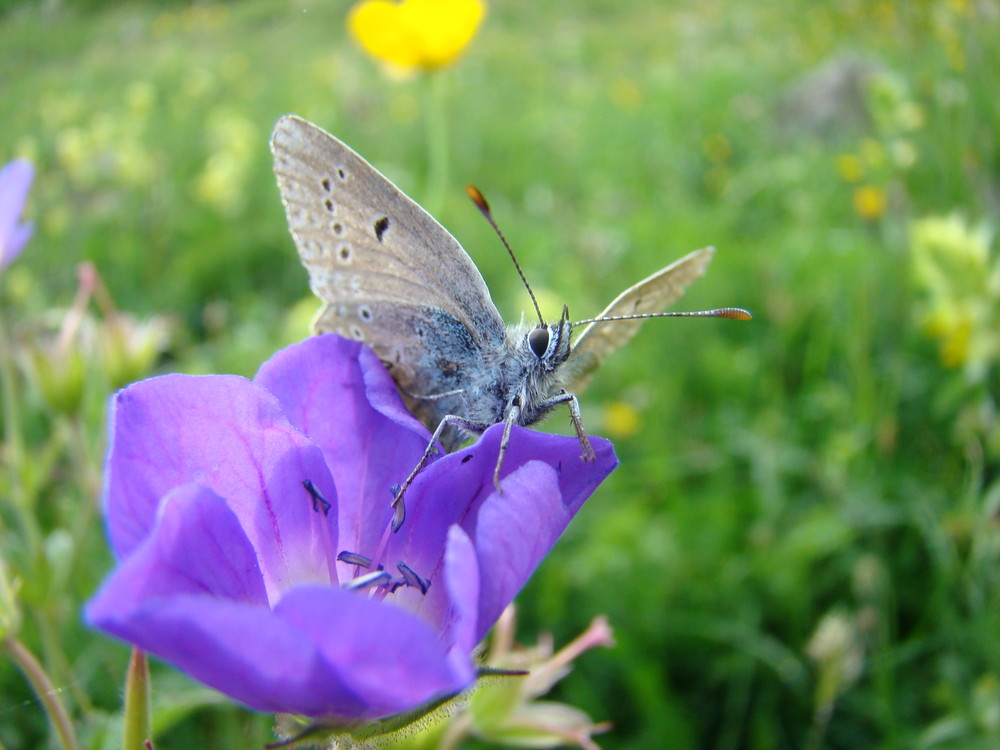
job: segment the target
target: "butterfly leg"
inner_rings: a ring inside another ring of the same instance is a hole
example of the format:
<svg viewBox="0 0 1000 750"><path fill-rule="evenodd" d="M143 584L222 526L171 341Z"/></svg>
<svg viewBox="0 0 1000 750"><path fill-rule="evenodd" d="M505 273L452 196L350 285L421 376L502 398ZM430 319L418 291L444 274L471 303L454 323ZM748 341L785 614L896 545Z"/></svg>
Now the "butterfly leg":
<svg viewBox="0 0 1000 750"><path fill-rule="evenodd" d="M494 485L498 492L503 492L500 483L500 473L503 461L508 445L513 424L518 421L521 411L519 397L515 399L508 411L504 424L504 429L501 441L493 479Z"/></svg>
<svg viewBox="0 0 1000 750"><path fill-rule="evenodd" d="M596 461L596 454L591 444L582 422L582 417L578 400L575 395L565 391L561 391L545 405L551 407L565 402L569 409L571 419L579 440L582 452L581 458L585 461Z"/></svg>
<svg viewBox="0 0 1000 750"><path fill-rule="evenodd" d="M390 506L394 511L394 515L391 525L391 530L396 533L401 527L405 519L405 506L403 502L403 494L412 483L418 474L425 466L432 455L437 452L437 446L441 436L447 426L452 425L474 432L481 433L490 425L477 422L455 415L446 415L441 420L434 432L431 439L420 460L401 486L394 488L394 498Z"/></svg>

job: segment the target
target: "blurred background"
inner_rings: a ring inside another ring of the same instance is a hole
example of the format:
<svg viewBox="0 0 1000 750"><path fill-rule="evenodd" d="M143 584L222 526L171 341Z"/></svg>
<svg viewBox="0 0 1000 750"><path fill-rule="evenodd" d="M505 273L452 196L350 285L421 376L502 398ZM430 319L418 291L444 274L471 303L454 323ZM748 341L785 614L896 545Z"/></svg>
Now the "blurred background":
<svg viewBox="0 0 1000 750"><path fill-rule="evenodd" d="M219 2L0 2L0 162L26 157L37 169L26 211L36 233L0 281L5 344L5 462L0 495L0 557L14 590L0 621L42 660L88 748L115 747L127 648L83 626L79 609L112 565L97 510L107 395L130 380L165 371L252 373L276 348L303 337L316 306L291 240L271 170L268 138L279 115L297 112L343 139L437 217L470 251L508 322L531 308L507 255L461 188L480 186L550 317L566 302L574 318L595 315L624 288L695 248L719 248L708 275L691 288L678 309L739 305L754 311L754 321L658 320L608 360L581 400L588 431L613 439L621 461L519 598L521 639L548 632L564 644L602 612L614 626L618 646L585 654L553 695L615 725L597 740L605 748L995 748L1000 746L1000 430L997 413L1000 351L1000 269L995 240L1000 182L1000 5L992 0L741 2L493 1L472 44L448 69L402 76L369 57L347 32L348 2L272 0ZM156 747L257 747L270 740L271 717L244 712L161 664L153 668ZM0 746L11 750L57 747L41 703L19 669L0 658ZM569 431L561 412L541 429Z"/></svg>

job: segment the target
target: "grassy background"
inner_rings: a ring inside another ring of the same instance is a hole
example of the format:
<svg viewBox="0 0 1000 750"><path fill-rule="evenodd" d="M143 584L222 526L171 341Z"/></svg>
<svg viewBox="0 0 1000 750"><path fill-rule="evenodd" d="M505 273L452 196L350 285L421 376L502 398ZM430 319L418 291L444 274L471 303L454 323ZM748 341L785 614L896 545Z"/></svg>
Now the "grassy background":
<svg viewBox="0 0 1000 750"><path fill-rule="evenodd" d="M526 295L489 228L463 195L465 182L482 187L550 316L566 301L576 318L596 313L623 288L698 246L719 247L713 267L683 300L686 309L740 304L754 311L755 321L657 321L609 361L583 398L587 428L615 439L622 466L599 491L520 597L522 637L549 629L562 644L601 612L615 625L618 648L586 655L555 694L616 725L600 742L606 748L995 748L1000 742L999 442L996 409L1000 284L994 260L927 280L915 273L915 221L955 215L961 227L993 226L998 210L1000 9L994 1L602 3L495 2L467 56L441 80L390 80L345 37L346 2L248 0L238 3L5 3L0 11L0 161L26 155L39 168L28 211L38 227L25 255L3 275L3 313L17 351L29 350L55 310L71 304L79 262L93 261L119 308L138 317L168 316L175 332L155 371L252 373L276 347L301 337L314 305L294 251L270 170L269 132L279 115L295 111L340 136L428 208L469 248L508 321L528 309ZM42 658L90 747L113 747L126 648L82 627L78 609L112 565L94 508L103 443L103 404L115 378L89 361L75 407L57 412L34 377L5 374L18 396L26 462L7 450L0 506L0 555L19 584L20 636ZM268 741L270 721L221 702L169 669L156 669L157 747L252 747ZM7 749L54 747L41 706L14 665L0 659L0 743ZM428 190L427 119L436 115L448 124L451 168L443 197ZM822 71L868 70L855 90L825 86ZM967 323L939 342L935 319Z"/></svg>

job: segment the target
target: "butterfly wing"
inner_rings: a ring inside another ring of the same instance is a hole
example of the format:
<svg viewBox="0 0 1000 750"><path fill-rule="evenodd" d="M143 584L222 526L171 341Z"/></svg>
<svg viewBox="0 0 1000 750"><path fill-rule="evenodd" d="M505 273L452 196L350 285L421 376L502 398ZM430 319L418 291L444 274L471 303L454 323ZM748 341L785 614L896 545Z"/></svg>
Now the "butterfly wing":
<svg viewBox="0 0 1000 750"><path fill-rule="evenodd" d="M292 115L279 119L271 140L275 171L291 231L301 259L309 273L311 289L324 303L313 324L315 332L333 332L368 343L387 365L404 394L429 396L463 388L462 371L481 366L486 352L499 350L505 339L505 329L481 275L464 249L441 225L350 148L315 125ZM428 399L411 402L428 424L436 422L444 403Z"/></svg>
<svg viewBox="0 0 1000 750"><path fill-rule="evenodd" d="M703 275L714 254L714 247L707 247L691 253L631 287L616 298L598 317L606 317L661 312L669 305L681 297L688 286ZM567 365L569 374L568 381L570 390L577 393L586 386L593 372L603 361L606 356L630 340L638 331L644 320L631 320L603 323L590 323L574 344Z"/></svg>

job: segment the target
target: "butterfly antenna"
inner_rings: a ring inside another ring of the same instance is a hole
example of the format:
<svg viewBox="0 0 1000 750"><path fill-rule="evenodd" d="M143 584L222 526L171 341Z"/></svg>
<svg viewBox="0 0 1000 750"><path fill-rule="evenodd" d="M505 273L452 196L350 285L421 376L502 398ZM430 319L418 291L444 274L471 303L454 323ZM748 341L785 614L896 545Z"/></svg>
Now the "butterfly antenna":
<svg viewBox="0 0 1000 750"><path fill-rule="evenodd" d="M690 311L670 312L648 313L612 316L575 321L571 325L571 329L584 324L666 317L695 317L722 318L738 320L752 320L752 313L742 308L728 307L701 311Z"/></svg>
<svg viewBox="0 0 1000 750"><path fill-rule="evenodd" d="M522 270L514 253L494 219L489 205L482 193L475 186L467 185L466 190L467 194L489 223L505 247L513 262L531 299L539 319L540 326L544 327L546 325L534 294Z"/></svg>

